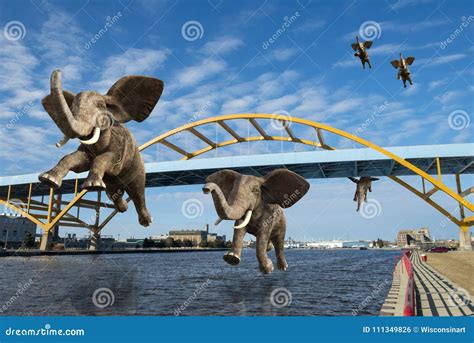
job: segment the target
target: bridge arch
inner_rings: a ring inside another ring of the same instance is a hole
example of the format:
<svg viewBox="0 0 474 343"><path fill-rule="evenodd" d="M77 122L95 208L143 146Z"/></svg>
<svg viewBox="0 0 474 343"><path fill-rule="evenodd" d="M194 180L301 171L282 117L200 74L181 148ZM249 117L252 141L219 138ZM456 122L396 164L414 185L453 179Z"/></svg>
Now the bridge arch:
<svg viewBox="0 0 474 343"><path fill-rule="evenodd" d="M435 159L438 170L438 178L434 177L401 157L369 141L348 132L320 123L306 119L298 118L282 114L245 113L217 116L191 122L162 134L141 145L138 150L143 151L156 144L160 144L182 155L182 160L188 160L219 148L246 142L269 141L283 141L306 145L326 150L335 150L335 148L325 143L323 132L329 132L374 150L387 157L421 177L424 186L425 181L432 184L433 188L428 191L420 190L397 177L392 175L388 177L419 197L437 210L459 227L463 232L468 232L469 228L474 225L474 216L466 217L464 209L474 212L474 205L465 199L461 190L460 177L456 173L457 191L452 189L443 183L439 159ZM68 211L80 201L87 192L87 190L77 191L77 179L76 182L76 191L72 200L54 216L51 215L53 190L50 191L50 201L48 207L47 221L44 222L27 211L14 205L7 201L0 199L0 202L15 210L36 223L47 233L60 222L63 217L68 216ZM189 152L168 140L172 137L182 132L189 132L208 145L204 148ZM222 127L233 139L220 142L214 141L197 129L212 124ZM459 218L429 197L439 191L444 193L459 204L460 211ZM255 136L245 136L230 127L228 123L235 120L247 120L259 134ZM287 136L275 136L267 133L257 120L282 122L282 131L286 132ZM291 127L291 123L301 124L315 130L317 140L297 137ZM118 212L114 211L101 223L95 222L94 225L85 225L97 235ZM100 207L113 207L112 205L102 204L99 191L98 203L101 203ZM78 219L80 224L86 224ZM30 199L26 200L30 203Z"/></svg>

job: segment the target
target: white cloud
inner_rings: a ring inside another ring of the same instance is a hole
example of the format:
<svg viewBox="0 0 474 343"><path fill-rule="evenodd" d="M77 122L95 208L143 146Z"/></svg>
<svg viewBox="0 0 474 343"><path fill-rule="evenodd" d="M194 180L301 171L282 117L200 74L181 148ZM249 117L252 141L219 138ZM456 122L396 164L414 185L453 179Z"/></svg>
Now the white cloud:
<svg viewBox="0 0 474 343"><path fill-rule="evenodd" d="M159 50L151 49L144 49L132 48L121 54L109 56L105 63L105 69L102 74L101 80L93 83L94 88L98 88L99 91L105 92L110 87L119 79L125 75L142 74L152 75L165 61L170 53L170 50L166 49Z"/></svg>
<svg viewBox="0 0 474 343"><path fill-rule="evenodd" d="M462 54L450 54L452 55L439 56L428 59L423 59L417 62L420 64L424 66L425 67L430 67L437 66L443 64L454 62L465 58L468 55Z"/></svg>
<svg viewBox="0 0 474 343"><path fill-rule="evenodd" d="M289 60L291 58L297 54L299 50L295 48L283 48L285 49L280 49L272 51L272 55L273 59L280 62Z"/></svg>
<svg viewBox="0 0 474 343"><path fill-rule="evenodd" d="M200 50L200 52L206 55L221 54L225 54L229 52L233 51L244 45L244 42L240 39L235 37L225 36L212 41L206 43Z"/></svg>
<svg viewBox="0 0 474 343"><path fill-rule="evenodd" d="M219 73L225 70L227 65L222 59L210 57L203 60L198 64L190 67L185 68L178 73L176 77L176 83L177 87L185 87L194 85L199 83L206 79Z"/></svg>

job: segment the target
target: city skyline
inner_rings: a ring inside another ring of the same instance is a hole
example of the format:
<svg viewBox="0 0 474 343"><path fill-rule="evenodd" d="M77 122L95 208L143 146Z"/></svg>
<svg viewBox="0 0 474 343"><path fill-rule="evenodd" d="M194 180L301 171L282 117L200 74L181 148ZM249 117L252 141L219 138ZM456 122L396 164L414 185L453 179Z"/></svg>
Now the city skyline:
<svg viewBox="0 0 474 343"><path fill-rule="evenodd" d="M78 1L63 3L55 1L18 1L5 8L0 15L1 25L19 21L24 27L24 34L17 40L0 33L0 146L1 176L34 173L50 169L60 157L76 148L79 143L72 141L59 150L53 145L62 135L40 105L41 98L49 92L49 75L56 67L63 71L64 88L76 92L93 89L104 92L124 74L142 74L161 78L165 83L165 92L148 120L127 124L140 144L162 133L186 123L221 114L250 112L283 113L324 123L354 133L381 146L469 143L474 132L469 122L472 116L472 51L473 29L471 17L461 2L454 3L372 2L370 6L334 2L322 8L317 2L303 1L282 3L276 6L270 2L205 3L204 8L195 7L192 14L186 10L186 2L170 1L155 4L145 1L94 3ZM353 200L354 184L347 179L311 180L310 191L301 202L286 211L288 222L287 237L354 237L392 239L400 229L428 226L436 237L457 238L458 228L414 195L384 177L375 183L369 197L378 203L378 215L368 219L356 212ZM146 190L148 205L154 219L152 226L146 229L139 226L132 205L127 213L115 217L104 230L104 234L146 236L163 233L170 226L191 226L213 223L217 217L210 197L202 194L201 186L179 186ZM288 144L261 142L220 149L218 155L305 151L310 148ZM350 45L363 30L368 24L375 32L365 32L375 42L369 51L374 68L363 70ZM401 53L416 56L412 68L414 85L404 90L390 62ZM160 148L142 154L147 163L176 159L177 155ZM328 135L327 142L340 148L354 148L353 143ZM460 113L468 123L459 129L450 122L451 113ZM231 237L232 223L224 222L211 230ZM458 212L458 207L436 193L434 199ZM194 203L198 212L186 215L185 204ZM196 142L182 135L183 147L192 147ZM473 176L462 176L463 185L472 185ZM443 180L454 190L454 175ZM269 133L276 128L266 127ZM417 178L405 177L411 182Z"/></svg>

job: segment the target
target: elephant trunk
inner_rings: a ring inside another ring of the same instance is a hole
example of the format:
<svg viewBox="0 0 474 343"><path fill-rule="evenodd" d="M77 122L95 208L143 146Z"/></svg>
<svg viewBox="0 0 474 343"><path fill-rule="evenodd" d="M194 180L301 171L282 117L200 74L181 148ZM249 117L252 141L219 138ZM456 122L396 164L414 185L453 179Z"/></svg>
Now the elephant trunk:
<svg viewBox="0 0 474 343"><path fill-rule="evenodd" d="M218 185L212 182L210 183L206 183L202 190L206 193L211 193L218 216L222 219L237 220L241 218L246 214L247 208L242 203L242 205L235 201L232 205L229 205L222 191Z"/></svg>
<svg viewBox="0 0 474 343"><path fill-rule="evenodd" d="M53 100L54 112L55 114L51 117L59 128L67 138L81 137L85 137L90 135L93 129L91 125L87 123L81 122L75 119L68 105L64 96L61 84L61 73L58 69L52 72L50 84L52 100Z"/></svg>

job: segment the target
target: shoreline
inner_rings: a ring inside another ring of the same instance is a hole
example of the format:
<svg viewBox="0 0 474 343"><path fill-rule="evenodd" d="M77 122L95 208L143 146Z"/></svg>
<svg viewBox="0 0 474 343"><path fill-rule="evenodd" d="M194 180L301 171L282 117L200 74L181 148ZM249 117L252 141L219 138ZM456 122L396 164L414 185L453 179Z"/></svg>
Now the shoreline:
<svg viewBox="0 0 474 343"><path fill-rule="evenodd" d="M128 254L151 253L175 253L198 252L223 251L228 251L228 248L176 248L172 249L164 248L150 248L146 249L132 249L110 250L69 250L47 251L31 250L33 251L25 250L11 250L3 251L1 257L23 257L46 256L71 255L89 255L112 254Z"/></svg>

